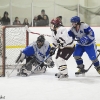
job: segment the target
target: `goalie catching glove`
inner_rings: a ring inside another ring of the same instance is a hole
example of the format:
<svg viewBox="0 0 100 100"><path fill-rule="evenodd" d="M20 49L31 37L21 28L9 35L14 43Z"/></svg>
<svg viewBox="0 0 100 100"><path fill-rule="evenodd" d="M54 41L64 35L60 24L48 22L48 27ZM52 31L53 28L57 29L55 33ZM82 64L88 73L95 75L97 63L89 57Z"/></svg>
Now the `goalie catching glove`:
<svg viewBox="0 0 100 100"><path fill-rule="evenodd" d="M91 41L91 39L87 36L85 36L80 39L80 43L84 45Z"/></svg>

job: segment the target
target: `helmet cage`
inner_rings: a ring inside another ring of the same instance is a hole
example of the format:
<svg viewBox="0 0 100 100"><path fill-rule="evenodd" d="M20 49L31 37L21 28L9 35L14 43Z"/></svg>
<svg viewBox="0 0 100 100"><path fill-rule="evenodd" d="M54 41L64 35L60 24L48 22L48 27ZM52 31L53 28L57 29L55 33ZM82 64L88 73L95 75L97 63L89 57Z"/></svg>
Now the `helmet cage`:
<svg viewBox="0 0 100 100"><path fill-rule="evenodd" d="M37 38L37 42L36 40L38 48L40 48L44 45L45 39L43 35L41 35Z"/></svg>

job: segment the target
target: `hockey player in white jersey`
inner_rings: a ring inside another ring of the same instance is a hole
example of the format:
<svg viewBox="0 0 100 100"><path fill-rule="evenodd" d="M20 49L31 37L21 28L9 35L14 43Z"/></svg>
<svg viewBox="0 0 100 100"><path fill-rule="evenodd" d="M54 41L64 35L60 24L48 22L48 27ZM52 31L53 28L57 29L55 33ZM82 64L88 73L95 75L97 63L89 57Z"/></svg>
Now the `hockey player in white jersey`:
<svg viewBox="0 0 100 100"><path fill-rule="evenodd" d="M66 27L63 26L60 20L56 18L56 19L51 20L51 24L50 27L52 31L52 43L54 48L58 48L57 54L56 57L55 63L59 71L60 72L54 75L59 77L57 78L67 78L68 76L68 72L67 68L66 59L67 61L72 54L74 50L74 47L73 38L68 35L68 31L67 31Z"/></svg>
<svg viewBox="0 0 100 100"><path fill-rule="evenodd" d="M72 25L72 27L69 31L68 34L75 39L75 37L78 41L76 45L75 50L73 54L74 57L77 64L77 68L80 69L74 74L81 74L86 72L84 68L85 66L84 67L82 56L84 52L86 52L92 62L95 67L95 68L100 75L100 65L99 61L97 57L97 50L95 42L95 36L94 32L89 25L83 22L80 22L80 17L76 16L75 16L73 17L72 17L70 21L71 21Z"/></svg>
<svg viewBox="0 0 100 100"><path fill-rule="evenodd" d="M22 66L19 70L18 75L23 75L21 76L25 75L26 76L32 74L34 72L45 72L47 67L52 68L54 67L54 63L51 56L52 56L52 55L54 51L51 51L51 47L49 42L44 39L46 38L42 35L41 35L36 39L38 40L32 43L32 44L28 46L21 52L16 61L16 63L23 62L24 59L26 59L26 64ZM47 60L46 58L47 56Z"/></svg>

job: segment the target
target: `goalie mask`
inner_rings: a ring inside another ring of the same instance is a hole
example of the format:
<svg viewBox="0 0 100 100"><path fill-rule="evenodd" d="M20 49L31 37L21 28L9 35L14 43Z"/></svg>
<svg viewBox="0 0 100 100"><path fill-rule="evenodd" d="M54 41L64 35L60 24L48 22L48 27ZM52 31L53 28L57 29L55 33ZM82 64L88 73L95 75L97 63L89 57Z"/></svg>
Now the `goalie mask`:
<svg viewBox="0 0 100 100"><path fill-rule="evenodd" d="M37 47L40 48L44 45L45 39L43 35L40 35L37 39L36 43L37 41Z"/></svg>
<svg viewBox="0 0 100 100"><path fill-rule="evenodd" d="M50 28L53 32L57 27L62 26L62 23L60 19L56 18L57 19L52 19L50 23Z"/></svg>

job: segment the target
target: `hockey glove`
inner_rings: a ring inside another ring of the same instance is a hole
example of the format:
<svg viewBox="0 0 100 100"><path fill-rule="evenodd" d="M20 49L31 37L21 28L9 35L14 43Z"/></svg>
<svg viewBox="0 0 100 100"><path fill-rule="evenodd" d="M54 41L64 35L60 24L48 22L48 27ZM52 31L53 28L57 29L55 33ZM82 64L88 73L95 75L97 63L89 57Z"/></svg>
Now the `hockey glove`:
<svg viewBox="0 0 100 100"><path fill-rule="evenodd" d="M61 37L59 37L58 41L57 39L58 47L59 48L63 48L65 46L63 46L65 42L65 40Z"/></svg>
<svg viewBox="0 0 100 100"><path fill-rule="evenodd" d="M54 48L53 46L50 51L50 56L54 55L56 50L55 46Z"/></svg>
<svg viewBox="0 0 100 100"><path fill-rule="evenodd" d="M54 67L54 63L51 57L46 60L46 61L48 68L53 68Z"/></svg>
<svg viewBox="0 0 100 100"><path fill-rule="evenodd" d="M80 39L80 43L83 44L83 45L88 43L89 41L89 37L87 36L85 36Z"/></svg>
<svg viewBox="0 0 100 100"><path fill-rule="evenodd" d="M48 67L51 68L55 67L54 66L54 62L52 61Z"/></svg>

